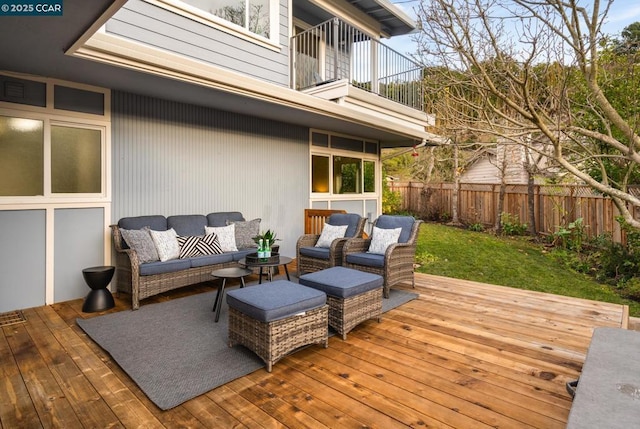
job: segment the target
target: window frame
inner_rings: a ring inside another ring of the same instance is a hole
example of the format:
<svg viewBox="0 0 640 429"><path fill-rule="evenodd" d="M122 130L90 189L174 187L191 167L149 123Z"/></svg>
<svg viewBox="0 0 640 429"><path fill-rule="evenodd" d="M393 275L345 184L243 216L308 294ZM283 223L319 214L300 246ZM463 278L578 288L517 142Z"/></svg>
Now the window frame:
<svg viewBox="0 0 640 429"><path fill-rule="evenodd" d="M44 200L51 201L56 200L75 201L88 199L107 198L107 137L108 127L103 124L99 124L84 120L71 120L67 118L52 117L51 115L35 113L17 109L7 109L0 106L0 116L15 118L20 118L43 121L43 195L0 196L0 204L10 204L40 201ZM101 189L99 193L56 193L52 191L52 147L51 130L52 126L59 126L95 130L100 132L101 139L100 143Z"/></svg>
<svg viewBox="0 0 640 429"><path fill-rule="evenodd" d="M269 0L269 36L268 38L252 32L246 28L217 16L179 0L143 0L146 2L160 7L205 25L230 34L234 36L275 51L281 51L279 36L280 21L279 10L280 4L278 0Z"/></svg>
<svg viewBox="0 0 640 429"><path fill-rule="evenodd" d="M365 152L365 143L373 143L377 144L379 149L379 142L368 139L318 130L311 130L309 144L310 144L309 169L309 194L312 199L327 198L335 199L372 198L380 196L381 179L381 172L379 155ZM356 193L334 193L335 186L334 181L334 157L356 158L360 160L361 181L360 186L361 191ZM328 192L313 192L313 156L329 157L328 184L329 182ZM341 149L336 149L332 147L332 136L357 140L361 140L363 144L362 152ZM373 162L375 178L374 179L375 189L371 192L365 192L365 162ZM317 146L313 145L313 133L328 135L328 147Z"/></svg>
<svg viewBox="0 0 640 429"><path fill-rule="evenodd" d="M43 195L21 196L0 196L0 210L26 206L31 207L53 204L92 205L109 203L111 196L111 159L110 155L111 145L111 93L109 89L71 82L34 76L20 75L14 73L2 72L5 76L25 79L46 84L46 103L44 107L5 101L0 101L0 115L8 117L23 118L42 121L44 126L43 156L44 160L43 171ZM51 124L57 125L97 129L101 131L101 191L97 193L52 193L51 178ZM54 90L56 86L61 86L89 91L103 94L104 100L104 111L103 115L55 108Z"/></svg>

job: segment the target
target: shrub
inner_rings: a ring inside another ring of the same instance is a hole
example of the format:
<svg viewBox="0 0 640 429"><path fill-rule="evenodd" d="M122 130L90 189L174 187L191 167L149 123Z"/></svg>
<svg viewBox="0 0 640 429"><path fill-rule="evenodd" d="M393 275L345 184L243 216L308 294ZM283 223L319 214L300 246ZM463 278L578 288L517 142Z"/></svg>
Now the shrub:
<svg viewBox="0 0 640 429"><path fill-rule="evenodd" d="M518 216L505 212L501 212L500 219L502 227L502 234L510 236L519 236L526 235L528 228L527 223L520 223Z"/></svg>
<svg viewBox="0 0 640 429"><path fill-rule="evenodd" d="M619 282L617 286L618 292L622 297L628 298L636 301L640 301L640 277L634 277L620 282Z"/></svg>
<svg viewBox="0 0 640 429"><path fill-rule="evenodd" d="M485 229L484 225L481 223L475 223L468 225L467 229L468 229L471 231L479 232L483 232Z"/></svg>
<svg viewBox="0 0 640 429"><path fill-rule="evenodd" d="M553 235L553 241L554 245L562 247L566 249L575 251L579 253L582 251L583 245L587 238L586 231L587 226L584 225L582 218L579 218L565 226L559 226L557 231Z"/></svg>
<svg viewBox="0 0 640 429"><path fill-rule="evenodd" d="M393 214L399 212L402 208L402 204L403 200L400 192L390 190L388 186L384 180L383 183L382 209L382 213L387 214Z"/></svg>

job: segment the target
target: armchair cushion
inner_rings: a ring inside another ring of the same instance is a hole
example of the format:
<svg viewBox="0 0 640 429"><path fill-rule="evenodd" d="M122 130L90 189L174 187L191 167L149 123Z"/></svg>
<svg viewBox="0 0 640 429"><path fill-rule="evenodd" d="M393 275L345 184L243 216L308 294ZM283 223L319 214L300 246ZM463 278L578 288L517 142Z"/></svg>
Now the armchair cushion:
<svg viewBox="0 0 640 429"><path fill-rule="evenodd" d="M358 228L361 217L359 215L351 213L334 213L327 219L327 223L331 225L337 226L342 225L348 225L344 236L350 238L355 236L358 231Z"/></svg>
<svg viewBox="0 0 640 429"><path fill-rule="evenodd" d="M315 246L316 247L329 248L334 240L345 237L345 234L348 228L348 225L333 225L325 223L320 236Z"/></svg>
<svg viewBox="0 0 640 429"><path fill-rule="evenodd" d="M373 228L371 242L368 251L369 253L380 254L384 255L388 247L392 244L398 243L398 240L402 231L400 227L392 229L384 229L374 226Z"/></svg>
<svg viewBox="0 0 640 429"><path fill-rule="evenodd" d="M375 226L382 229L390 229L401 228L402 230L398 240L399 243L407 243L410 239L412 230L415 220L412 216L388 215L380 215L376 221Z"/></svg>
<svg viewBox="0 0 640 429"><path fill-rule="evenodd" d="M300 247L299 251L301 255L318 259L328 260L330 256L330 249L327 247Z"/></svg>
<svg viewBox="0 0 640 429"><path fill-rule="evenodd" d="M381 268L384 268L385 256L380 254L368 253L354 253L346 255L346 262L350 264Z"/></svg>

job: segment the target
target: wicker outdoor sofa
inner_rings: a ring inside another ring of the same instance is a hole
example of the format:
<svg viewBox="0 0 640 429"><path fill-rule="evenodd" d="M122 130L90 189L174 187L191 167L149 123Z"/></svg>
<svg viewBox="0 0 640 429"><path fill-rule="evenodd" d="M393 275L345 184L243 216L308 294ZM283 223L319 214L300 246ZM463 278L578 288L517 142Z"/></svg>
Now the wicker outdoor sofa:
<svg viewBox="0 0 640 429"><path fill-rule="evenodd" d="M139 256L135 250L129 247L123 238L122 229L133 230L141 230L146 228L156 231L167 231L173 228L178 236L204 236L206 227L223 227L233 223L237 225L247 224L241 212L218 212L205 215L179 215L166 217L157 215L121 218L117 225L111 225L112 235L115 249L116 281L116 291L131 294L133 311L138 309L143 299L178 288L212 280L211 272L216 269L237 266L239 260L257 250L253 247L244 247L234 251L161 261L140 262Z"/></svg>

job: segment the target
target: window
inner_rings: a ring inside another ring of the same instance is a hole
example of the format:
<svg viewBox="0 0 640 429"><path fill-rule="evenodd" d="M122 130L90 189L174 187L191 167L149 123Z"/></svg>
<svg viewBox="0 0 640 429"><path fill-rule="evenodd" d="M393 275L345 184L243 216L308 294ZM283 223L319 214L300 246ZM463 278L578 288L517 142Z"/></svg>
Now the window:
<svg viewBox="0 0 640 429"><path fill-rule="evenodd" d="M312 151L311 162L311 193L329 193L335 195L355 195L369 193L373 195L376 191L377 143L365 141L361 139L330 135L322 133L313 132L311 138ZM376 150L371 153L374 146Z"/></svg>
<svg viewBox="0 0 640 429"><path fill-rule="evenodd" d="M325 193L329 192L329 156L312 155L312 192L317 193Z"/></svg>
<svg viewBox="0 0 640 429"><path fill-rule="evenodd" d="M269 39L272 33L271 28L271 4L270 0L181 0L185 3L196 8L223 19L236 25L241 27L250 32Z"/></svg>
<svg viewBox="0 0 640 429"><path fill-rule="evenodd" d="M44 194L44 124L43 120L38 120L15 117L0 116L0 196L36 196Z"/></svg>
<svg viewBox="0 0 640 429"><path fill-rule="evenodd" d="M100 193L102 181L102 136L100 130L65 126L51 126L51 193Z"/></svg>
<svg viewBox="0 0 640 429"><path fill-rule="evenodd" d="M361 192L362 174L362 167L361 169L362 160L357 158L334 156L333 159L333 194L353 194Z"/></svg>
<svg viewBox="0 0 640 429"><path fill-rule="evenodd" d="M77 125L57 125L45 120L5 116L0 116L0 197L23 197L42 196L50 194L102 194L104 140L102 128ZM45 171L50 171L50 177L45 177Z"/></svg>

